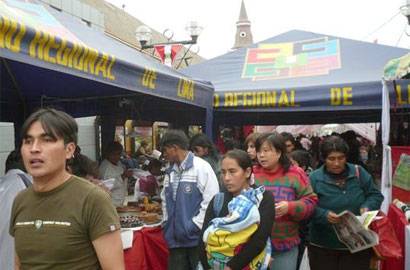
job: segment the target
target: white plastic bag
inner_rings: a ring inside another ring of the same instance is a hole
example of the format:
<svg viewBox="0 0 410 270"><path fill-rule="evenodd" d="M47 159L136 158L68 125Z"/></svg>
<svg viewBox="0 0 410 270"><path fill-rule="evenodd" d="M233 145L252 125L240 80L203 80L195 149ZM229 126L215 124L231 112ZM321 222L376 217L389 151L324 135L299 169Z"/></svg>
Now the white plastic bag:
<svg viewBox="0 0 410 270"><path fill-rule="evenodd" d="M300 270L310 270L308 254L308 251L306 247L302 258L302 259L299 269Z"/></svg>

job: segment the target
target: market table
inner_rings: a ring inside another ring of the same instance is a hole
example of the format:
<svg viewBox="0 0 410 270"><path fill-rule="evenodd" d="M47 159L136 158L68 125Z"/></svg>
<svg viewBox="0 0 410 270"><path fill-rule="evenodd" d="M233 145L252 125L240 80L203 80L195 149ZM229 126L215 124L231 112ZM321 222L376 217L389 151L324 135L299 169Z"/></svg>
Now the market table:
<svg viewBox="0 0 410 270"><path fill-rule="evenodd" d="M127 270L163 270L167 269L168 251L167 245L163 236L162 230L160 226L154 227L145 227L138 230L133 230L132 247L124 250L124 254L125 266Z"/></svg>

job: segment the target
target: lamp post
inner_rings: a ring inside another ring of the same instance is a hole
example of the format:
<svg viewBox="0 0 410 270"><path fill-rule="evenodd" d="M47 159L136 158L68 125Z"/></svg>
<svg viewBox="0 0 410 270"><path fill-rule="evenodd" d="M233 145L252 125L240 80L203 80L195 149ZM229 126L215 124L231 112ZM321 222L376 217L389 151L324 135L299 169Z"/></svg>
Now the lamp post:
<svg viewBox="0 0 410 270"><path fill-rule="evenodd" d="M152 35L151 29L144 25L139 26L136 30L136 37L140 44L142 50L153 48L158 45L170 45L174 44L189 45L196 44L198 37L203 29L196 21L191 21L186 25L185 29L189 34L191 38L190 40L176 41L172 41L173 32L170 37L167 37L168 41L164 42L157 43L153 43L147 44L150 42ZM166 29L163 34L171 31Z"/></svg>
<svg viewBox="0 0 410 270"><path fill-rule="evenodd" d="M407 18L408 22L409 25L410 23L410 0L406 0L404 6L403 4L400 8L401 13Z"/></svg>

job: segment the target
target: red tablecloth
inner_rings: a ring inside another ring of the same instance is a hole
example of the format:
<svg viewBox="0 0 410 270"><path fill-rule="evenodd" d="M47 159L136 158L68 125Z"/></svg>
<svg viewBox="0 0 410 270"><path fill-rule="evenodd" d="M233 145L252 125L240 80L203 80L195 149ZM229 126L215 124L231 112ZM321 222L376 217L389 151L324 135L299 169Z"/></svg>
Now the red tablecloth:
<svg viewBox="0 0 410 270"><path fill-rule="evenodd" d="M394 227L395 232L402 248L402 253L403 257L400 259L388 259L382 262L382 270L404 270L405 247L405 227L408 223L402 211L393 205L390 205L388 215L389 220L390 220Z"/></svg>
<svg viewBox="0 0 410 270"><path fill-rule="evenodd" d="M163 270L167 269L168 250L167 245L163 237L162 231L160 227L155 227L153 228L145 228L141 230L134 232L133 245L130 249L124 250L124 254L125 264L127 270Z"/></svg>

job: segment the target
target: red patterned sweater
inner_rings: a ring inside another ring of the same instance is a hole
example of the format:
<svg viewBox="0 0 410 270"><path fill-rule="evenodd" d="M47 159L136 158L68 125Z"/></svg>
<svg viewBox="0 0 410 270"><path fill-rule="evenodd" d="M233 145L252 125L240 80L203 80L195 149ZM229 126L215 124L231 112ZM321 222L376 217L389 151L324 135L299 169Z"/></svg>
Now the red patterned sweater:
<svg viewBox="0 0 410 270"><path fill-rule="evenodd" d="M266 190L271 191L274 196L275 202L284 201L288 201L288 213L280 218L276 218L273 227L271 236L272 240L272 250L278 252L289 251L300 243L299 230L299 221L309 218L313 212L317 202L317 196L313 191L306 174L301 168L295 166L291 166L286 174L281 166L276 171L272 172L267 171L260 166L255 166L253 170L256 184L265 186Z"/></svg>

